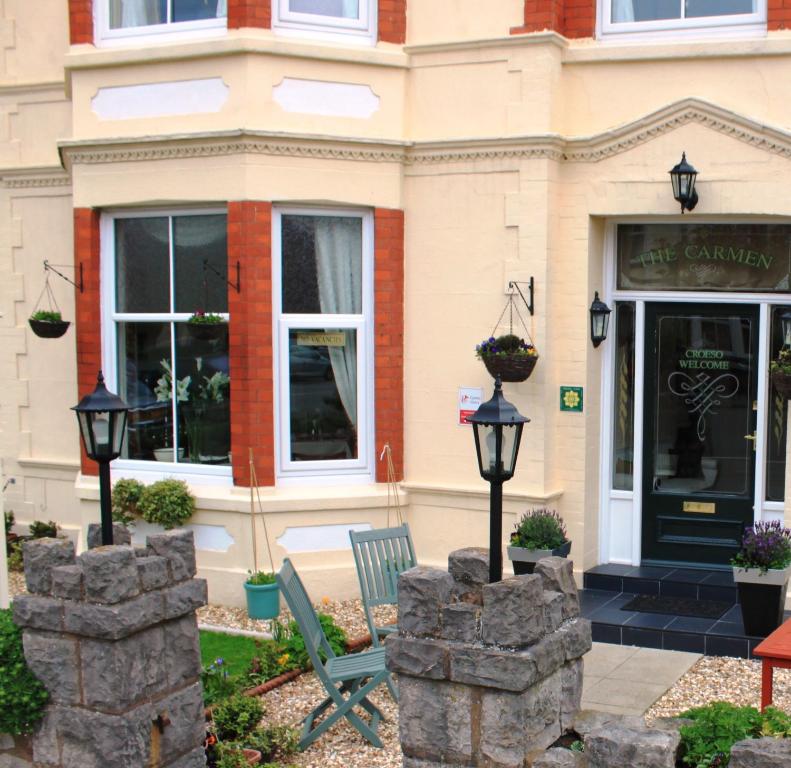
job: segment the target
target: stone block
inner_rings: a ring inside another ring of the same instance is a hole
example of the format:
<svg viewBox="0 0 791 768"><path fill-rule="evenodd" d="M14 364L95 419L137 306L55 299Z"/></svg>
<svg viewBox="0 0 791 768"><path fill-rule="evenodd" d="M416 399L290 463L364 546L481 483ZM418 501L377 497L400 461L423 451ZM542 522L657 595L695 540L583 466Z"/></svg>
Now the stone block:
<svg viewBox="0 0 791 768"><path fill-rule="evenodd" d="M83 569L85 597L88 602L111 605L125 601L138 595L140 590L137 562L133 548L127 545L92 548L80 556L80 563Z"/></svg>
<svg viewBox="0 0 791 768"><path fill-rule="evenodd" d="M206 768L206 756L204 747L199 747L180 757L169 763L166 768Z"/></svg>
<svg viewBox="0 0 791 768"><path fill-rule="evenodd" d="M632 768L675 768L679 737L678 733L653 729L621 726L611 723L605 727L592 731L584 737L585 753L588 759L589 768L610 768L623 765Z"/></svg>
<svg viewBox="0 0 791 768"><path fill-rule="evenodd" d="M0 733L0 751L12 750L15 746L15 742L13 737L7 733Z"/></svg>
<svg viewBox="0 0 791 768"><path fill-rule="evenodd" d="M541 640L530 648L527 653L534 661L537 671L538 679L543 679L561 668L565 660L563 642L562 636L556 632L542 638Z"/></svg>
<svg viewBox="0 0 791 768"><path fill-rule="evenodd" d="M573 562L568 559L555 556L541 559L536 565L534 573L542 578L544 590L559 592L564 595L563 608L563 620L578 617L580 609L578 592L573 574Z"/></svg>
<svg viewBox="0 0 791 768"><path fill-rule="evenodd" d="M64 601L54 598L44 597L37 595L20 595L14 598L12 605L14 622L20 627L47 631L59 631L63 629L64 623Z"/></svg>
<svg viewBox="0 0 791 768"><path fill-rule="evenodd" d="M34 594L48 595L51 591L52 584L51 569L63 565L73 565L76 560L74 546L71 540L62 538L42 538L22 542L22 546L24 565L24 573L28 591Z"/></svg>
<svg viewBox="0 0 791 768"><path fill-rule="evenodd" d="M565 663L561 670L561 730L571 730L575 718L580 709L582 696L584 664L583 659L579 658Z"/></svg>
<svg viewBox="0 0 791 768"><path fill-rule="evenodd" d="M480 608L476 605L464 602L445 606L441 610L441 621L442 625L440 633L442 638L453 642L472 643L480 641Z"/></svg>
<svg viewBox="0 0 791 768"><path fill-rule="evenodd" d="M544 632L551 633L557 630L561 625L563 621L563 606L564 596L560 593L552 591L544 591L543 596L544 608Z"/></svg>
<svg viewBox="0 0 791 768"><path fill-rule="evenodd" d="M470 687L442 681L425 680L404 676L399 681L399 727L402 750L405 757L444 763L470 765L473 755L472 691Z"/></svg>
<svg viewBox="0 0 791 768"><path fill-rule="evenodd" d="M53 703L78 705L81 700L77 641L63 635L39 632L34 630L26 629L23 634L24 653L27 664L33 673L42 683L50 694L50 699Z"/></svg>
<svg viewBox="0 0 791 768"><path fill-rule="evenodd" d="M67 565L53 568L51 572L52 580L51 594L55 597L78 601L84 599L84 580L82 567L78 565Z"/></svg>
<svg viewBox="0 0 791 768"><path fill-rule="evenodd" d="M526 650L521 652L475 646L454 646L450 647L450 680L463 684L520 692L536 682L540 677L534 658Z"/></svg>
<svg viewBox="0 0 791 768"><path fill-rule="evenodd" d="M207 583L205 579L192 579L188 581L179 583L162 591L164 599L164 616L166 620L176 618L192 612L208 603Z"/></svg>
<svg viewBox="0 0 791 768"><path fill-rule="evenodd" d="M538 641L544 633L544 615L542 581L537 575L526 575L508 579L483 586L483 606L481 618L482 639L484 643L506 647L520 647L532 644Z"/></svg>
<svg viewBox="0 0 791 768"><path fill-rule="evenodd" d="M448 768L448 764L444 762L439 762L427 760L423 760L406 756L404 756L403 759L402 768Z"/></svg>
<svg viewBox="0 0 791 768"><path fill-rule="evenodd" d="M167 673L167 680L169 687L175 687L194 682L199 678L201 671L201 660L197 620L195 614L190 614L166 623L161 627L164 634L165 656L165 665Z"/></svg>
<svg viewBox="0 0 791 768"><path fill-rule="evenodd" d="M441 627L441 609L443 605L450 603L454 585L451 575L445 571L424 566L418 566L402 573L399 578L398 587L398 617L399 630L402 634L431 637L440 635Z"/></svg>
<svg viewBox="0 0 791 768"><path fill-rule="evenodd" d="M561 748L553 748L538 756L532 763L532 768L585 768L587 764L584 754L579 752Z"/></svg>
<svg viewBox="0 0 791 768"><path fill-rule="evenodd" d="M151 754L152 728L148 706L143 706L121 716L98 713L82 708L63 708L59 720L58 729L62 745L62 755L63 765L84 768L140 768L149 764Z"/></svg>
<svg viewBox="0 0 791 768"><path fill-rule="evenodd" d="M473 591L479 590L485 584L489 583L489 549L474 547L470 547L451 552L448 559L449 571L452 578L467 589Z"/></svg>
<svg viewBox="0 0 791 768"><path fill-rule="evenodd" d="M37 727L32 741L34 762L36 766L61 766L61 749L58 734L58 727L61 710L58 706L48 705L45 710L43 718Z"/></svg>
<svg viewBox="0 0 791 768"><path fill-rule="evenodd" d="M577 618L570 621L566 622L559 628L558 633L562 638L565 660L571 660L580 657L591 649L592 645L591 624L589 619Z"/></svg>
<svg viewBox="0 0 791 768"><path fill-rule="evenodd" d="M167 586L169 582L168 571L168 562L166 558L159 556L137 556L137 565L141 588L144 591L149 591Z"/></svg>
<svg viewBox="0 0 791 768"><path fill-rule="evenodd" d="M386 665L389 670L398 674L438 680L447 679L449 670L448 649L447 643L438 640L415 638L407 638L399 636L390 636L385 643L386 657Z"/></svg>
<svg viewBox="0 0 791 768"><path fill-rule="evenodd" d="M622 728L641 728L645 726L644 717L637 715L626 715L611 713L607 713L597 710L586 709L579 711L573 720L572 729L583 737L592 732L601 729L606 729L611 726Z"/></svg>
<svg viewBox="0 0 791 768"><path fill-rule="evenodd" d="M538 749L545 749L550 745L561 735L560 718L561 686L562 688L561 670L557 671L523 693L524 713L525 720L524 727L524 734L527 740L525 748L525 753L531 753Z"/></svg>
<svg viewBox="0 0 791 768"><path fill-rule="evenodd" d="M81 649L80 660L84 705L108 714L121 713L139 703L166 690L168 673L165 641L162 627L156 626L119 641L83 639L80 644Z"/></svg>
<svg viewBox="0 0 791 768"><path fill-rule="evenodd" d="M194 577L196 573L196 561L193 531L179 530L161 534L148 536L146 540L149 553L165 557L168 562L170 579L174 581L183 581Z"/></svg>
<svg viewBox="0 0 791 768"><path fill-rule="evenodd" d="M123 638L162 621L164 617L164 602L160 591L141 594L121 604L105 605L64 601L64 625L67 632L86 637L111 640Z"/></svg>
<svg viewBox="0 0 791 768"><path fill-rule="evenodd" d="M149 721L154 722L159 714L165 716L171 721L158 736L158 742L160 758L163 765L203 743L206 727L204 712L202 687L199 681L194 684L178 691L151 705L149 711Z"/></svg>
<svg viewBox="0 0 791 768"><path fill-rule="evenodd" d="M130 530L125 526L119 523L113 523L112 527L113 533L113 545L130 545L132 536ZM88 525L87 540L87 550L102 546L102 526L97 523L92 523Z"/></svg>
<svg viewBox="0 0 791 768"><path fill-rule="evenodd" d="M765 737L758 739L750 739L738 742L732 746L729 768L788 768L791 764L791 739L777 739L773 737Z"/></svg>

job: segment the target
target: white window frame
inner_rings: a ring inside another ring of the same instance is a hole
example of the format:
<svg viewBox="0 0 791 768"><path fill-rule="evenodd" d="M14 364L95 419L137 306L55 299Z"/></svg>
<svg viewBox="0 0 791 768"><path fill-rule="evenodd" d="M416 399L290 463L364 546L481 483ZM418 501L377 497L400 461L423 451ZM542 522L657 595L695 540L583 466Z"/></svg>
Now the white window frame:
<svg viewBox="0 0 791 768"><path fill-rule="evenodd" d="M117 323L138 321L169 322L187 321L192 313L125 313L117 311L115 220L120 219L166 217L197 215L227 215L227 208L150 209L129 211L120 210L103 212L100 223L101 263L100 280L102 347L102 367L109 389L119 392ZM118 458L111 465L114 477L133 477L142 481L151 481L174 475L194 485L232 485L232 467L170 462L149 461ZM172 236L170 242L170 284L173 291ZM171 337L171 359L175 359L175 349ZM228 321L229 313L220 313Z"/></svg>
<svg viewBox="0 0 791 768"><path fill-rule="evenodd" d="M112 29L110 27L109 0L93 0L94 32L94 39L97 45L107 47L141 43L156 43L195 38L214 37L224 35L227 30L227 16L215 18L181 22L167 22L162 24Z"/></svg>
<svg viewBox="0 0 791 768"><path fill-rule="evenodd" d="M597 14L600 38L611 40L670 40L694 37L743 37L766 33L767 11L767 0L756 0L756 12L749 14L744 14L628 22L612 22L612 0L598 0ZM683 13L685 0L678 0Z"/></svg>
<svg viewBox="0 0 791 768"><path fill-rule="evenodd" d="M275 459L277 485L340 484L370 483L374 482L374 309L374 221L372 211L311 207L279 207L273 208L272 227L272 288L275 401ZM322 328L357 330L357 385L358 391L357 458L345 460L291 461L290 429L289 330L301 328L309 329ZM362 313L358 315L344 314L287 314L282 312L282 215L325 216L359 218L362 223Z"/></svg>
<svg viewBox="0 0 791 768"><path fill-rule="evenodd" d="M355 19L291 12L289 8L289 0L272 0L272 26L274 31L285 36L320 39L332 42L365 44L372 45L376 43L377 31L378 0L359 0L359 18Z"/></svg>

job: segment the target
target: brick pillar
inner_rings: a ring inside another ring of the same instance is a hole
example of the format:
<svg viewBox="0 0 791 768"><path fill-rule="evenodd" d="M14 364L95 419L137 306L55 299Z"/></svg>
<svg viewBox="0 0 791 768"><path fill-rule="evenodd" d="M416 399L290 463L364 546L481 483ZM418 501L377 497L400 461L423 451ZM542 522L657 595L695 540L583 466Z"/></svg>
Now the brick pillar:
<svg viewBox="0 0 791 768"><path fill-rule="evenodd" d="M271 28L271 0L228 0L228 10L227 25L228 29L235 29L247 27L266 28Z"/></svg>
<svg viewBox="0 0 791 768"><path fill-rule="evenodd" d="M93 391L96 385L97 374L102 365L101 350L100 269L100 215L97 210L85 208L74 209L74 251L75 273L78 281L82 263L84 291L75 290L75 315L78 391L79 398ZM88 459L81 442L81 468L83 474L98 475L98 464Z"/></svg>
<svg viewBox="0 0 791 768"><path fill-rule="evenodd" d="M511 34L521 34L545 31L554 31L568 38L576 38L593 37L595 33L596 5L594 0L525 0L524 13L524 25L510 29Z"/></svg>
<svg viewBox="0 0 791 768"><path fill-rule="evenodd" d="M378 40L384 42L404 44L406 40L406 30L407 0L378 0Z"/></svg>
<svg viewBox="0 0 791 768"><path fill-rule="evenodd" d="M231 436L233 479L236 486L250 485L249 450L253 449L258 485L274 486L274 401L271 268L271 202L246 201L228 203L228 272L232 277L236 272L236 261L241 264L241 294L229 289L229 355L231 386Z"/></svg>
<svg viewBox="0 0 791 768"><path fill-rule="evenodd" d="M404 296L404 214L402 210L375 209L375 263L374 267L375 293L375 395L376 451L377 457L385 444L390 444L397 480L402 479L404 439L403 428L403 387L404 383L403 360ZM376 478L378 482L385 482L387 468L384 462L377 462Z"/></svg>
<svg viewBox="0 0 791 768"><path fill-rule="evenodd" d="M768 8L767 29L771 31L774 30L791 29L791 0L768 0Z"/></svg>
<svg viewBox="0 0 791 768"><path fill-rule="evenodd" d="M207 581L197 578L193 532L180 532L147 537L147 547L111 546L88 550L76 559L73 545L69 540L46 538L24 543L23 551L28 595L18 596L13 605L15 623L22 628L26 662L51 695L42 721L33 738L33 763L41 768L112 766L119 768L195 768L206 765L202 743L205 736L199 639L195 610L207 603Z"/></svg>
<svg viewBox="0 0 791 768"><path fill-rule="evenodd" d="M74 45L87 43L92 44L94 40L93 15L93 0L68 0L69 8L70 43Z"/></svg>

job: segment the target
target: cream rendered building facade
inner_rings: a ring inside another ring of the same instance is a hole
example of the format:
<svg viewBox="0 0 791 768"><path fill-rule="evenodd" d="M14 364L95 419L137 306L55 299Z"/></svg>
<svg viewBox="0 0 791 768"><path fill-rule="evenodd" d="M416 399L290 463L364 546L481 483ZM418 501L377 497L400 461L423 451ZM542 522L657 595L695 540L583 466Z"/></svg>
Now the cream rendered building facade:
<svg viewBox="0 0 791 768"><path fill-rule="evenodd" d="M601 562L644 563L644 497L662 487L646 464L680 451L679 444L643 446L644 425L662 423L661 396L646 386L646 362L655 352L645 334L654 306L713 307L714 324L732 317L734 305L756 308L734 334L755 344L732 365L748 366L756 441L755 463L742 453L742 492L755 519L784 519L785 411L779 429L766 369L773 350L773 317L788 298L787 285L682 287L628 287L618 265L619 225L666 225L657 242L683 238L683 225L781 225L791 224L791 104L785 94L791 58L791 34L758 24L724 33L716 27L616 35L569 39L553 30L510 34L526 17L523 1L408 0L405 45L283 27L172 29L162 35L102 36L98 14L94 43L70 44L67 0L4 0L0 92L3 108L0 227L0 441L6 505L21 523L53 518L79 540L98 515L97 478L82 472L73 406L80 397L75 326L61 340L39 340L26 325L44 283L44 258L74 277L76 210L95 211L100 232L100 306L92 318L111 390L119 389L119 324L141 320L119 311L117 219L224 215L231 201L264 201L272 205L274 287L281 285L283 234L287 216L354 217L360 221L362 261L375 251L375 210L403 211L403 391L388 395L404 416L398 497L422 563L441 564L452 549L488 543L488 486L478 477L471 428L458 425L458 388L479 386L487 399L493 383L473 352L502 311L509 281L535 281L535 316L528 322L541 359L528 382L505 385L505 394L531 421L526 425L515 478L505 486L504 532L527 507L554 506L567 522L577 574ZM396 515L381 473L375 374L372 325L353 311L325 326L306 319L286 328L278 303L263 317L244 267L238 298L271 336L273 481L258 488L275 561L290 556L316 596L348 597L358 593L351 553L346 544L348 525L382 527ZM359 334L358 419L352 471L293 472L287 456L289 373L299 329L347 329ZM148 460L117 463L113 477L186 477L199 501L195 518L201 575L208 577L213 603L241 603L244 574L253 566L249 481L235 483L228 462L210 467ZM667 173L684 152L698 170L699 204L682 218ZM596 350L590 343L588 309L595 291L614 309L609 338ZM64 318L74 320L80 298L66 281L51 279ZM560 386L583 387L583 411L570 413L559 408ZM371 266L362 268L363 305L376 304L380 286ZM163 324L186 319L171 307ZM770 457L775 489L767 494ZM721 449L718 475L729 472ZM700 489L681 484L690 498Z"/></svg>

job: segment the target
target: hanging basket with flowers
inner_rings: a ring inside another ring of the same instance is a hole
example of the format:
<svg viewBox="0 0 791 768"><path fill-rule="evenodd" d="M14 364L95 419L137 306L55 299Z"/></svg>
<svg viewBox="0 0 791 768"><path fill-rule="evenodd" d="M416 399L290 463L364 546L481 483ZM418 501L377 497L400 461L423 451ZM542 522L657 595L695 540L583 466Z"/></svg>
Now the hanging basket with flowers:
<svg viewBox="0 0 791 768"><path fill-rule="evenodd" d="M791 349L782 348L779 352L777 358L770 363L770 375L772 386L781 397L788 399L791 395Z"/></svg>
<svg viewBox="0 0 791 768"><path fill-rule="evenodd" d="M514 295L511 291L508 301L489 338L476 345L476 356L481 359L490 375L496 379L498 375L503 382L524 382L532 374L539 357L536 347L520 313L514 302ZM509 333L497 336L494 335L506 312L509 311ZM513 332L513 315L515 311L522 324L528 341Z"/></svg>

